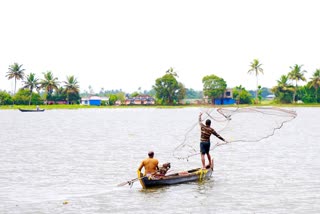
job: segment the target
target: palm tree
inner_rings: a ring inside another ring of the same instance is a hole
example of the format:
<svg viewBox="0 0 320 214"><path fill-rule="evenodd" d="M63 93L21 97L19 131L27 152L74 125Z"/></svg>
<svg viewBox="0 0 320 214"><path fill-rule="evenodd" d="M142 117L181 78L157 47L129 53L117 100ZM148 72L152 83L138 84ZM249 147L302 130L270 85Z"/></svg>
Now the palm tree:
<svg viewBox="0 0 320 214"><path fill-rule="evenodd" d="M256 101L258 97L258 86L259 88L258 81L258 77L259 73L263 74L263 69L261 68L262 64L261 65L258 59L254 59L252 63L251 61L250 68L248 71L249 74L254 73L256 77L256 83L257 87L256 92Z"/></svg>
<svg viewBox="0 0 320 214"><path fill-rule="evenodd" d="M16 93L16 81L19 80L23 80L24 78L24 73L25 69L22 69L23 64L19 65L18 63L13 63L15 64L10 65L8 69L10 70L7 73L6 78L7 76L9 80L13 78L15 79L15 83L14 94Z"/></svg>
<svg viewBox="0 0 320 214"><path fill-rule="evenodd" d="M39 79L35 77L35 74L34 73L30 73L30 74L26 76L26 80L23 82L24 84L23 88L25 89L29 89L30 93L29 105L31 104L31 100L33 89L34 89L38 90L39 88Z"/></svg>
<svg viewBox="0 0 320 214"><path fill-rule="evenodd" d="M289 96L291 97L291 93L294 91L294 87L290 84L288 83L289 79L287 75L282 75L278 81L277 79L277 86L274 86L271 90L276 96L279 101L282 102L286 102L291 101L291 98L286 98Z"/></svg>
<svg viewBox="0 0 320 214"><path fill-rule="evenodd" d="M293 104L295 101L296 95L298 84L297 86L298 81L303 80L301 81L306 81L306 77L305 79L304 74L306 71L301 69L303 65L294 64L296 65L290 67L291 71L289 72L288 77L289 79L295 81L296 85L295 83L295 89L293 95Z"/></svg>
<svg viewBox="0 0 320 214"><path fill-rule="evenodd" d="M67 94L68 105L69 103L69 94L72 93L79 93L80 90L79 87L77 79L72 75L73 76L67 76L67 81L65 81L63 82L65 87L65 90Z"/></svg>
<svg viewBox="0 0 320 214"><path fill-rule="evenodd" d="M316 102L318 102L318 89L320 85L320 69L316 69L316 70L313 75L311 79L310 77L311 81L310 84L310 88L313 87L315 88L315 92Z"/></svg>
<svg viewBox="0 0 320 214"><path fill-rule="evenodd" d="M54 77L51 71L47 71L47 72L42 74L44 74L44 80L43 78L40 82L40 87L44 89L47 93L47 97L51 97L53 90L57 90L59 85L59 82L57 77Z"/></svg>

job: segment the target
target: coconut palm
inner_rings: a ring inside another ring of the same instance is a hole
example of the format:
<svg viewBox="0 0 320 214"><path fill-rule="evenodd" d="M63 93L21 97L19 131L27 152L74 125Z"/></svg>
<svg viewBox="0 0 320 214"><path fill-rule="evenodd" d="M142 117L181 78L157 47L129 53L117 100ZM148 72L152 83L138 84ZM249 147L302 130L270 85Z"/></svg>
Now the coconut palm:
<svg viewBox="0 0 320 214"><path fill-rule="evenodd" d="M292 99L288 97L291 96L289 97L293 96L290 94L293 93L294 89L294 87L290 84L288 83L289 79L287 75L282 75L278 81L277 79L277 86L274 86L271 90L276 96L279 101L282 102L290 102L291 100Z"/></svg>
<svg viewBox="0 0 320 214"><path fill-rule="evenodd" d="M33 89L39 90L39 79L37 78L36 77L34 73L30 73L30 74L26 76L26 80L23 82L24 84L23 88L25 89L29 89L30 92L29 105L31 104L31 101Z"/></svg>
<svg viewBox="0 0 320 214"><path fill-rule="evenodd" d="M304 74L306 71L301 69L303 65L294 64L296 65L290 67L291 71L289 72L288 77L289 79L295 81L295 89L293 95L293 103L295 102L296 94L298 86L298 81L303 80L301 81L306 81L306 77L305 79Z"/></svg>
<svg viewBox="0 0 320 214"><path fill-rule="evenodd" d="M256 94L256 101L258 97L258 86L259 88L258 81L258 76L260 73L263 74L263 69L261 68L262 64L261 65L258 59L254 59L252 63L251 61L250 68L248 71L249 75L250 74L254 73L256 77L256 87L257 85Z"/></svg>
<svg viewBox="0 0 320 214"><path fill-rule="evenodd" d="M40 82L40 87L46 91L49 98L50 97L52 96L53 90L57 90L59 85L59 82L57 77L54 77L51 71L48 71L42 74L44 74L44 80L43 78Z"/></svg>
<svg viewBox="0 0 320 214"><path fill-rule="evenodd" d="M79 93L80 90L79 87L77 79L72 75L71 76L67 76L67 81L62 82L64 83L65 90L67 94L67 95L68 105L69 103L69 94L74 93Z"/></svg>
<svg viewBox="0 0 320 214"><path fill-rule="evenodd" d="M310 84L310 88L313 87L315 88L315 94L316 102L318 102L318 89L320 85L320 69L316 69L316 70L313 75L311 79L310 77L311 81Z"/></svg>
<svg viewBox="0 0 320 214"><path fill-rule="evenodd" d="M10 70L7 73L6 78L7 76L9 80L13 78L15 79L14 94L16 93L16 81L19 80L23 80L24 78L24 73L25 69L22 69L23 64L19 65L18 63L13 63L15 64L10 65L8 69Z"/></svg>

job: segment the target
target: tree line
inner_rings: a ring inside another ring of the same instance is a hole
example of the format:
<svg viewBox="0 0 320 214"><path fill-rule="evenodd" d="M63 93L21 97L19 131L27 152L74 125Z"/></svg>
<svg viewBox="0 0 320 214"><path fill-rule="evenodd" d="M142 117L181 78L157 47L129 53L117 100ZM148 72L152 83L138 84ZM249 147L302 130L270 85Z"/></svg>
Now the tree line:
<svg viewBox="0 0 320 214"><path fill-rule="evenodd" d="M55 77L51 71L44 72L41 80L33 72L25 75L25 71L20 64L15 63L9 66L6 76L9 80L14 78L14 93L10 94L4 91L0 91L0 104L8 105L9 104L40 104L49 101L58 101L65 100L67 104L80 102L79 84L76 77L72 76L67 76L65 81L59 82L57 77ZM140 94L148 94L156 99L157 104L176 104L183 99L188 98L201 98L206 97L211 104L216 99L223 98L227 85L226 81L222 78L214 74L209 75L202 77L203 91L196 91L185 87L184 84L178 81L178 75L173 68L169 68L162 77L157 78L151 90L142 92L140 88L131 94L127 94L121 90L112 90L107 91L102 88L97 95L104 96L108 96L110 101L109 104L114 104L118 99L122 102L129 96L134 97ZM308 82L304 75L307 71L302 69L303 65L294 64L294 66L290 66L287 75L283 75L277 81L277 85L271 88L270 93L275 94L275 103L294 103L299 100L305 103L319 103L320 69L316 69ZM232 89L233 97L238 104L243 104L260 103L264 94L267 89L258 84L258 76L264 74L264 70L261 63L258 59L254 59L249 66L248 74L254 74L256 78L256 88L255 92L248 91L241 85L237 86ZM84 96L94 95L91 85L88 90L80 95ZM16 94L16 84L20 79L23 85ZM300 82L307 82L307 84L302 86L297 85Z"/></svg>
<svg viewBox="0 0 320 214"><path fill-rule="evenodd" d="M79 93L80 89L78 81L73 75L67 76L65 81L60 82L57 77L55 77L51 71L44 72L42 78L40 79L33 73L25 74L25 70L22 64L15 63L10 65L6 74L6 76L9 80L14 78L14 90L13 94L9 94L8 92L4 91L0 91L0 104L4 105L17 104L24 104L22 105L31 104L41 104L45 103L49 101L60 101L62 100L69 104L72 103L78 103L80 98ZM17 81L21 80L23 85L16 94ZM33 92L36 91L37 93Z"/></svg>

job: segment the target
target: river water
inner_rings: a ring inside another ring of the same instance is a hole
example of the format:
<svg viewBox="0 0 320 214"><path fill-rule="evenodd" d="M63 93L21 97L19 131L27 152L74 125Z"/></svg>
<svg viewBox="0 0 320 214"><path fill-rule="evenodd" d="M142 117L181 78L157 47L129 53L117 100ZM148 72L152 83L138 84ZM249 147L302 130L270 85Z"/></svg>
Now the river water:
<svg viewBox="0 0 320 214"><path fill-rule="evenodd" d="M174 158L172 152L190 126L196 122L200 108L167 109L145 108L135 109L95 109L73 110L50 110L40 113L24 113L14 110L0 110L0 213L155 213L320 213L320 108L295 108L298 117L286 124L271 137L260 142L240 143L233 143L216 148L213 153L215 160L215 170L211 179L202 183L191 183L147 190L143 190L137 181L131 188L127 185L117 188L117 184L136 177L136 170L141 160L147 156L147 152L152 149L160 162L171 162L172 169L179 171L201 166L200 157L194 156L187 161Z"/></svg>

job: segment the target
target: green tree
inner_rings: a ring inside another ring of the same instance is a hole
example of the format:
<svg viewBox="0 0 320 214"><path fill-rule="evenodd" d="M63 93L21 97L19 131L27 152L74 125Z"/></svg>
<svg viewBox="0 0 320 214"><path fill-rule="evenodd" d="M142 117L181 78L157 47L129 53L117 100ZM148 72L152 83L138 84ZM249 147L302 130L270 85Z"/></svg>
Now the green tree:
<svg viewBox="0 0 320 214"><path fill-rule="evenodd" d="M118 98L117 97L115 94L109 94L109 105L114 105Z"/></svg>
<svg viewBox="0 0 320 214"><path fill-rule="evenodd" d="M186 88L186 98L189 99L201 99L203 96L202 91L195 91L194 89L190 88Z"/></svg>
<svg viewBox="0 0 320 214"><path fill-rule="evenodd" d="M14 78L15 82L14 91L14 95L16 92L16 84L17 80L23 80L24 78L24 73L25 69L22 69L23 64L19 65L18 63L13 63L15 64L10 65L8 69L10 70L7 73L6 78L7 76L9 80L13 78Z"/></svg>
<svg viewBox="0 0 320 214"><path fill-rule="evenodd" d="M124 103L126 98L125 93L121 91L119 91L116 95L118 101L119 99L121 103Z"/></svg>
<svg viewBox="0 0 320 214"><path fill-rule="evenodd" d="M46 98L47 99L53 98L52 97L52 95L53 91L58 89L59 83L58 78L53 76L53 73L50 71L48 71L42 74L44 74L44 80L43 78L40 82L40 87L45 90L47 95Z"/></svg>
<svg viewBox="0 0 320 214"><path fill-rule="evenodd" d="M261 65L258 59L254 59L250 64L250 69L248 71L249 75L250 74L254 73L256 77L256 87L257 85L256 92L256 101L258 98L258 89L259 91L258 86L259 88L258 80L258 76L260 73L263 74L263 69L261 68L262 64Z"/></svg>
<svg viewBox="0 0 320 214"><path fill-rule="evenodd" d="M0 89L0 105L9 105L13 103L13 100L11 96L8 92L5 91L1 91Z"/></svg>
<svg viewBox="0 0 320 214"><path fill-rule="evenodd" d="M320 69L316 69L316 70L313 75L310 79L311 79L309 86L311 88L312 86L315 90L315 99L317 103L318 101L318 91L320 84Z"/></svg>
<svg viewBox="0 0 320 214"><path fill-rule="evenodd" d="M294 90L292 102L294 103L296 98L296 96L298 85L298 81L303 80L301 81L306 81L306 78L304 76L305 70L301 70L303 65L294 64L296 65L290 67L291 71L288 74L288 78L291 80L295 81L295 90Z"/></svg>
<svg viewBox="0 0 320 214"><path fill-rule="evenodd" d="M178 101L180 99L184 96L182 91L184 90L183 86L184 85L179 83L176 79L177 76L176 71L175 73L171 67L169 70L167 70L165 75L160 78L156 79L155 83L156 84L152 86L156 93L156 98L158 98L162 102L168 104L173 104L174 101Z"/></svg>
<svg viewBox="0 0 320 214"><path fill-rule="evenodd" d="M77 79L78 78L76 78L72 75L70 76L66 76L67 80L62 83L64 83L65 91L66 91L68 104L69 104L71 100L70 99L70 94L79 94L80 88L79 90L79 85Z"/></svg>
<svg viewBox="0 0 320 214"><path fill-rule="evenodd" d="M216 98L221 98L223 95L227 86L227 85L224 79L213 74L211 75L210 75L203 77L202 81L203 85L203 92L204 96L206 96L211 100L212 100L212 103L214 103L213 100Z"/></svg>
<svg viewBox="0 0 320 214"><path fill-rule="evenodd" d="M30 73L30 74L26 76L26 80L23 82L24 86L23 84L23 89L29 89L30 92L29 105L31 104L31 100L33 91L33 89L39 90L39 79L37 78L36 77L34 73Z"/></svg>
<svg viewBox="0 0 320 214"><path fill-rule="evenodd" d="M19 105L27 105L30 101L30 90L28 89L20 89L13 97L15 103ZM32 93L31 98L31 103L34 104L39 104L43 103L41 98L39 94L37 93Z"/></svg>
<svg viewBox="0 0 320 214"><path fill-rule="evenodd" d="M292 99L292 95L294 90L294 87L290 84L288 83L289 79L287 75L282 75L278 81L277 79L277 86L275 86L270 90L275 94L276 98L276 102L277 101L281 103L290 103Z"/></svg>
<svg viewBox="0 0 320 214"><path fill-rule="evenodd" d="M140 95L140 93L136 91L134 92L129 96L134 97L138 97L136 96Z"/></svg>
<svg viewBox="0 0 320 214"><path fill-rule="evenodd" d="M64 88L60 86L59 86L52 95L50 99L51 100L56 102L59 101L67 101L67 94L65 88Z"/></svg>
<svg viewBox="0 0 320 214"><path fill-rule="evenodd" d="M185 86L181 83L180 82L178 83L179 87L177 94L177 102L179 102L179 101L184 99L186 95L186 90Z"/></svg>
<svg viewBox="0 0 320 214"><path fill-rule="evenodd" d="M234 87L233 90L233 98L236 100L237 104L251 104L252 102L252 95L241 85Z"/></svg>

